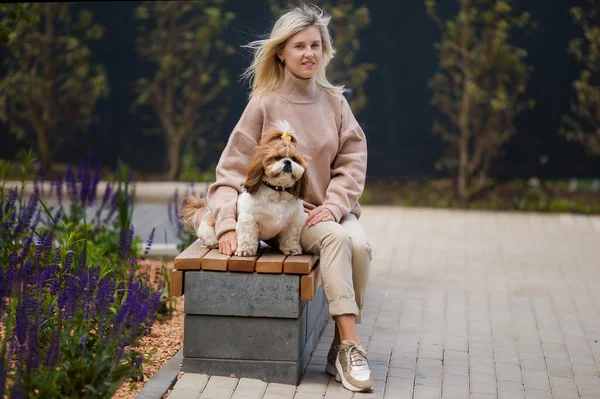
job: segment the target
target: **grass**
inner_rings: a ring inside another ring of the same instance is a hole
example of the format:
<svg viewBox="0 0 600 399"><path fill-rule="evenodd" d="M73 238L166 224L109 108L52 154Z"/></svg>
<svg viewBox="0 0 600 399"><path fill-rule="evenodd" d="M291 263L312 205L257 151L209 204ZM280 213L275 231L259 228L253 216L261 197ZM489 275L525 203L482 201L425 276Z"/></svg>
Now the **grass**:
<svg viewBox="0 0 600 399"><path fill-rule="evenodd" d="M600 190L592 180L577 181L577 187L573 190L571 181L567 180L544 181L530 180L492 181L480 195L468 202L460 201L455 195L453 185L450 180L432 180L427 182L409 181L405 182L395 181L391 182L377 181L368 182L361 200L361 204L397 205L402 206L492 210L512 210L546 212L566 212L586 214L600 214Z"/></svg>

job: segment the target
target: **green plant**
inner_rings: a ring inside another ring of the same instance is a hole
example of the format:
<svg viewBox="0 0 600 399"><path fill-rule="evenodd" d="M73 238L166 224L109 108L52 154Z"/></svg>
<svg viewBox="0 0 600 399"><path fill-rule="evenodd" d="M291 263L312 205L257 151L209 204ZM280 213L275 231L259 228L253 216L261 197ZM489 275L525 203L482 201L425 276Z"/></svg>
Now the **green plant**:
<svg viewBox="0 0 600 399"><path fill-rule="evenodd" d="M170 269L166 265L163 261L161 267L161 272L164 285L161 291L161 295L160 300L161 305L159 309L159 313L164 314L171 314L175 308L175 298L172 297L170 293L171 289Z"/></svg>
<svg viewBox="0 0 600 399"><path fill-rule="evenodd" d="M135 274L135 262L131 257L131 234L122 238L119 247L120 258L113 264L107 257L99 256L96 263L91 263L90 243L95 236L85 217L85 207L95 196L94 180L89 181L81 169L77 175L81 179L67 178L68 200L76 202L75 213L82 211L80 226L74 221L78 215L66 216L60 208L54 213L39 198L39 181L29 199L24 198L23 181L31 175L35 159L30 151L22 165L21 190L17 187L6 187L4 177L8 175L12 165L0 162L0 238L0 397L26 397L31 395L42 398L110 398L126 378L140 378L143 355L137 348L140 338L148 332L157 315L161 292L153 289ZM77 227L77 231L67 231L66 222ZM114 225L105 227L119 229L121 224L117 220Z"/></svg>
<svg viewBox="0 0 600 399"><path fill-rule="evenodd" d="M526 63L527 52L511 42L513 33L531 25L529 12L520 13L514 9L510 0L458 0L458 11L456 15L443 21L438 14L436 0L425 0L427 11L439 30L441 37L435 47L440 66L428 84L434 92L430 102L440 113L434 120L433 131L441 136L448 145L444 156L437 164L437 168L446 168L454 175L457 194L460 200L468 201L486 187L488 172L494 159L501 154L501 148L515 133L514 120L520 113L533 106L533 101L527 99L525 92L531 69Z"/></svg>
<svg viewBox="0 0 600 399"><path fill-rule="evenodd" d="M6 58L6 73L0 81L0 121L7 124L9 132L38 150L41 162L46 171L50 171L54 153L60 149L71 134L84 132L92 122L95 107L99 99L108 95L107 76L102 66L93 64L91 51L84 41L100 39L103 34L103 28L92 23L93 14L86 10L79 12L77 21L72 21L69 3L31 3L24 5L24 11L40 16L35 20L20 19L14 27L14 37L9 44L10 56Z"/></svg>
<svg viewBox="0 0 600 399"><path fill-rule="evenodd" d="M234 53L232 48L219 37L236 15L223 9L223 0L202 0L193 2L147 2L136 8L136 16L140 21L140 35L137 40L137 52L156 65L156 73L150 78L139 78L137 82L138 96L134 106L149 106L158 118L166 142L169 180L179 178L181 165L180 158L183 145L195 138L217 130L225 117L227 109L225 105L217 105L213 102L229 84L228 72L221 64L223 57Z"/></svg>
<svg viewBox="0 0 600 399"><path fill-rule="evenodd" d="M578 142L584 146L589 153L597 156L600 155L600 18L600 0L586 0L587 7L574 7L570 9L573 21L582 28L582 36L572 40L569 45L569 51L583 67L579 76L573 83L576 97L571 106L572 115L564 115L563 120L563 126L560 131L567 139Z"/></svg>
<svg viewBox="0 0 600 399"><path fill-rule="evenodd" d="M17 34L15 31L15 27L20 21L29 22L33 22L39 20L39 15L35 14L27 5L29 4L19 3L0 4L0 44L7 45L17 38Z"/></svg>
<svg viewBox="0 0 600 399"><path fill-rule="evenodd" d="M533 210L542 211L547 210L549 201L547 195L543 191L538 188L530 187L525 193L518 203L518 210Z"/></svg>
<svg viewBox="0 0 600 399"><path fill-rule="evenodd" d="M215 165L211 165L205 172L201 170L197 163L198 160L197 153L191 145L188 145L184 151L181 160L181 171L179 180L187 182L214 182L216 179Z"/></svg>

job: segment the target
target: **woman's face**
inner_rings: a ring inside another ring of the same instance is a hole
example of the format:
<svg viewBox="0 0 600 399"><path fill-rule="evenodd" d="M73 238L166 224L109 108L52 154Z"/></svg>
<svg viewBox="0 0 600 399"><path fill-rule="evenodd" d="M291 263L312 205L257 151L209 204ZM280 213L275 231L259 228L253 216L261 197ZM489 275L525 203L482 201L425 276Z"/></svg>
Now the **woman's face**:
<svg viewBox="0 0 600 399"><path fill-rule="evenodd" d="M284 63L287 69L298 78L309 79L315 75L322 59L322 49L321 36L319 31L315 26L311 26L290 37L287 41L283 49L278 52L278 56Z"/></svg>

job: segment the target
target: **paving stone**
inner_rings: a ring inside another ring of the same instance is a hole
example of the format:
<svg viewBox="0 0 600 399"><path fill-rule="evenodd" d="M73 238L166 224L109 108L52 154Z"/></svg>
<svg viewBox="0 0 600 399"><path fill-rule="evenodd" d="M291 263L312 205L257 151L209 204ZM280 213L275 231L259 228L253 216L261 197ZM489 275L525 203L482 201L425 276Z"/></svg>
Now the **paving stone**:
<svg viewBox="0 0 600 399"><path fill-rule="evenodd" d="M475 399L508 398L546 399L552 397L561 399L578 398L600 399L597 390L600 353L600 293L600 260L600 218L581 215L560 215L525 213L508 213L365 206L361 220L374 249L362 326L357 326L360 338L369 351L369 360L375 372L381 374L387 369L385 384L372 394L354 395L354 398L418 399L423 398L468 397ZM338 385L323 372L325 355L333 336L333 323L329 322L323 333L307 381L313 380L291 396L289 390L279 397L267 386L263 398L331 399ZM464 378L468 381L470 396L466 392Z"/></svg>
<svg viewBox="0 0 600 399"><path fill-rule="evenodd" d="M201 391L204 389L209 380L209 376L205 374L185 373L178 379L174 387L174 389L182 390Z"/></svg>
<svg viewBox="0 0 600 399"><path fill-rule="evenodd" d="M272 383L268 383L266 390L265 395L281 396L286 397L293 397L296 391L296 385L286 384Z"/></svg>
<svg viewBox="0 0 600 399"><path fill-rule="evenodd" d="M238 383L234 394L231 399L261 399L265 392L268 384L258 379L241 378Z"/></svg>
<svg viewBox="0 0 600 399"><path fill-rule="evenodd" d="M540 391L526 389L526 398L529 399L553 399L551 393L546 391Z"/></svg>
<svg viewBox="0 0 600 399"><path fill-rule="evenodd" d="M201 392L201 391L182 390L175 388L169 393L168 398L173 399L196 399L200 398Z"/></svg>

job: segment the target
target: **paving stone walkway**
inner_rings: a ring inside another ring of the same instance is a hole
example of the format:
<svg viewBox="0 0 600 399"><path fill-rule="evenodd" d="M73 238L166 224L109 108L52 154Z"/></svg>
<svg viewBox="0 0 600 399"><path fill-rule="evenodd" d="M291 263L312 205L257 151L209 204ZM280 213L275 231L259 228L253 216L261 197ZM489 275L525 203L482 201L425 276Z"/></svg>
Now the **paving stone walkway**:
<svg viewBox="0 0 600 399"><path fill-rule="evenodd" d="M368 352L375 383L374 393L352 394L324 372L327 351L333 336L333 323L329 322L311 359L303 379L298 386L265 383L259 380L213 377L197 374L185 374L177 383L168 399L251 399L323 399L377 398L396 399L469 398L475 399L512 398L545 399L600 398L600 217L514 213L475 212L387 207L365 207L362 220L374 250L364 322L359 327L359 335Z"/></svg>

